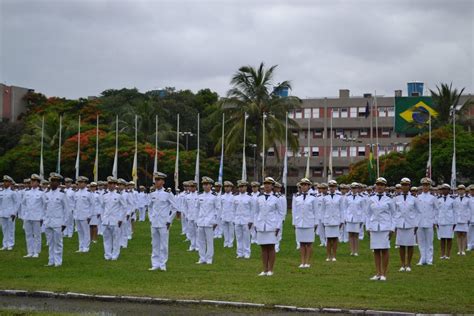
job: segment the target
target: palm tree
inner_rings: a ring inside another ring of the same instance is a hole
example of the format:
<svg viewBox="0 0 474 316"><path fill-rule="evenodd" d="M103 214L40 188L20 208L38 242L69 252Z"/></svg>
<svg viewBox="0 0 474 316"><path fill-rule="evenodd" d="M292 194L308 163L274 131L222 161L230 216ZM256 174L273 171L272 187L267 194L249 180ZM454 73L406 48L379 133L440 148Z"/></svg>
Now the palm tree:
<svg viewBox="0 0 474 316"><path fill-rule="evenodd" d="M437 127L448 124L450 120L452 108L453 105L460 105L460 99L465 89L466 88L462 88L459 92L455 87L453 90L452 84L441 83L441 85L436 87L437 91L430 90L433 100L434 109L438 112L438 116L434 120L433 124ZM473 100L468 100L464 105L464 109L469 108L472 104Z"/></svg>
<svg viewBox="0 0 474 316"><path fill-rule="evenodd" d="M243 66L235 73L231 80L232 87L228 92L226 98L221 99L218 105L219 111L213 112L212 119L220 123L220 117L224 112L226 129L225 138L225 154L235 153L242 149L243 131L246 112L248 116L247 123L247 143L254 142L257 146L256 150L258 154L271 147L277 148L277 144L285 142L285 123L287 112L301 107L301 99L292 96L282 97L275 92L285 89L291 89L291 83L287 80L275 85L273 81L276 64L265 70L263 61L257 69L250 66ZM295 150L298 146L298 139L290 132L288 136L290 146ZM265 125L265 147L263 150L262 119L264 114L268 114ZM289 127L297 128L299 123L289 118ZM218 134L221 129L221 124L217 124L212 133ZM220 150L220 139L216 146L216 150ZM260 154L256 159L261 160ZM278 151L275 150L278 159Z"/></svg>

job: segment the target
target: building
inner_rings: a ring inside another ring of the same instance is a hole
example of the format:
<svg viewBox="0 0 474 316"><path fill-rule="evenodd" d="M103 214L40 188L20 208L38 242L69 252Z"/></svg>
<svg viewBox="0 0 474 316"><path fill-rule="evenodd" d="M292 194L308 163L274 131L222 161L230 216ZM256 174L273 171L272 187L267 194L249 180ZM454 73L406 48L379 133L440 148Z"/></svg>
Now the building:
<svg viewBox="0 0 474 316"><path fill-rule="evenodd" d="M27 93L35 90L26 88L14 86L8 86L4 84L0 84L0 91L1 95L0 100L0 111L1 119L13 122L17 120L19 115L25 112L27 108L27 102L24 98Z"/></svg>
<svg viewBox="0 0 474 316"><path fill-rule="evenodd" d="M292 186L305 175L307 159L307 155L310 155L310 178L316 182L326 182L329 164L329 155L333 156L332 161L333 178L349 173L349 165L369 157L371 144L376 144L376 139L378 138L380 156L393 152L402 152L408 149L411 139L415 134L396 133L395 128L395 97L403 96L401 90L396 90L393 96L375 96L368 94L361 96L350 96L350 90L339 90L339 97L306 99L302 100L302 108L289 113L289 117L299 123L299 128L290 131L299 139L299 150L295 152L288 150L288 184ZM276 157L276 149L281 158L284 154L284 146L277 148L270 148L267 154L267 174L281 175L282 165L282 160L278 161ZM375 99L377 106L377 111L373 107L373 115L367 117L366 112L373 104ZM417 88L412 90L414 96L420 96L420 88L417 82ZM465 102L471 95L467 95L461 101ZM332 151L330 133L332 129ZM374 145L374 156L377 150Z"/></svg>

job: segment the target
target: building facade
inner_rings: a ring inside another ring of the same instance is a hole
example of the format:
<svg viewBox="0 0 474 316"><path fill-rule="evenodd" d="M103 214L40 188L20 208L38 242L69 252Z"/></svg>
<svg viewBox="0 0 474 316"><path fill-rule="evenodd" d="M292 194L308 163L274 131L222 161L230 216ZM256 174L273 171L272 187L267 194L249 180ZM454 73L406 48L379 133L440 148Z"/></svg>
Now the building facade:
<svg viewBox="0 0 474 316"><path fill-rule="evenodd" d="M8 86L4 84L0 84L0 91L1 95L0 100L0 111L1 119L9 121L14 122L18 120L18 116L26 111L27 107L27 102L24 97L29 92L34 91L34 90L26 88L15 86Z"/></svg>

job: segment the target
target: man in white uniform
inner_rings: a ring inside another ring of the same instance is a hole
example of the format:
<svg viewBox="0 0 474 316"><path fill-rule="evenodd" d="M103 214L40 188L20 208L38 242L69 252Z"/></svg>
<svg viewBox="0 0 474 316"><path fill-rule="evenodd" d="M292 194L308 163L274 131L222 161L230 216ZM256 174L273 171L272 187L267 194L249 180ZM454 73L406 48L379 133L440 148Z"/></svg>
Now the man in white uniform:
<svg viewBox="0 0 474 316"><path fill-rule="evenodd" d="M24 222L25 237L27 246L27 253L23 258L38 258L41 251L41 221L45 206L44 199L44 192L39 187L41 177L36 174L32 174L30 184L32 186L23 193L22 202L22 215Z"/></svg>
<svg viewBox="0 0 474 316"><path fill-rule="evenodd" d="M235 232L237 243L237 258L242 258L249 259L251 254L250 239L250 229L253 223L254 204L254 200L251 195L252 194L247 193L247 189L248 183L243 180L239 180L237 184L239 192L233 199L234 207L234 213L233 220L235 227Z"/></svg>
<svg viewBox="0 0 474 316"><path fill-rule="evenodd" d="M78 189L74 195L74 217L76 226L78 231L78 235L79 247L76 252L80 253L84 253L89 252L90 242L90 227L89 225L94 207L93 195L87 188L88 178L83 176L79 176L76 182L77 182Z"/></svg>
<svg viewBox="0 0 474 316"><path fill-rule="evenodd" d="M12 189L13 180L10 176L6 175L3 178L3 190L0 191L0 217L3 236L3 244L1 250L12 250L14 246L14 232L15 218L19 212L20 206L20 201L18 193Z"/></svg>
<svg viewBox="0 0 474 316"><path fill-rule="evenodd" d="M438 212L437 207L437 199L434 195L430 193L431 179L425 177L421 179L422 191L417 197L416 201L417 207L420 212L417 234L417 241L420 254L420 259L417 265L433 265L433 248L434 230L437 220L436 216Z"/></svg>
<svg viewBox="0 0 474 316"><path fill-rule="evenodd" d="M234 229L233 218L234 214L233 203L234 196L232 192L233 187L233 183L229 181L224 181L224 192L221 196L220 201L221 199L221 206L220 223L222 224L222 228L224 239L224 248L228 247L229 248L233 248L234 236Z"/></svg>
<svg viewBox="0 0 474 316"><path fill-rule="evenodd" d="M74 230L74 217L73 215L75 203L74 196L75 192L72 186L73 180L70 178L66 177L64 180L66 188L64 190L68 199L69 210L69 214L67 214L66 228L64 231L64 235L67 237L72 238Z"/></svg>

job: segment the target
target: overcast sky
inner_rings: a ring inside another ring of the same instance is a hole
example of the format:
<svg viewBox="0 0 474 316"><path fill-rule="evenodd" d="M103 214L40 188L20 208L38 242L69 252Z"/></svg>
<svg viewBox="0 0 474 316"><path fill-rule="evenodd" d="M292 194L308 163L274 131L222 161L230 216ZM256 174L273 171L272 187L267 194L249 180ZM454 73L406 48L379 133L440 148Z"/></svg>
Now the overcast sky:
<svg viewBox="0 0 474 316"><path fill-rule="evenodd" d="M179 0L161 1L88 1L0 0L0 82L32 88L47 95L74 98L96 95L109 88L135 87L143 91L171 86L196 91L202 88L209 88L225 96L232 74L242 65L258 65L262 60L267 65L278 64L275 81L292 80L293 94L302 98L311 97L336 96L340 88L350 89L353 96L368 92L393 96L393 90L402 89L406 94L406 82L413 80L423 81L430 88L441 82L453 82L454 86L473 92L474 72L474 0L348 1L280 1L244 0L186 1Z"/></svg>

